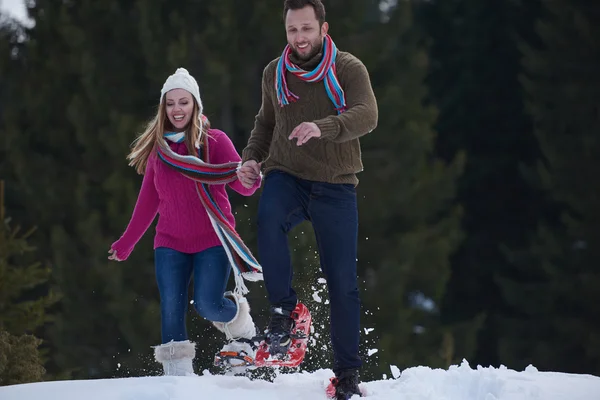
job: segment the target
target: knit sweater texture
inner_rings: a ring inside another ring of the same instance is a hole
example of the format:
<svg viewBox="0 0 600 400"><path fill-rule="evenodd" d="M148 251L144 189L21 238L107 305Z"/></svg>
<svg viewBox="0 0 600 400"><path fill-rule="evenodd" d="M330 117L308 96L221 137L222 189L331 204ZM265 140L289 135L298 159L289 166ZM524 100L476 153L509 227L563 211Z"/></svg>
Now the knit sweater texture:
<svg viewBox="0 0 600 400"><path fill-rule="evenodd" d="M154 220L157 214L159 215L154 241L154 248L167 247L185 253L196 253L221 244L196 190L195 182L165 164L153 153L149 158L138 198L130 221L123 235L111 247L121 261L127 259L135 246ZM230 162L240 162L240 157L231 141L225 133L216 129L209 129L209 155L211 164L218 164ZM230 223L235 227L235 222L225 185L210 185L210 193ZM247 189L237 180L228 184L229 187L244 196L251 196L261 185L260 177L252 188ZM188 154L185 142L177 143L169 142L170 149L183 156Z"/></svg>
<svg viewBox="0 0 600 400"><path fill-rule="evenodd" d="M328 96L323 81L311 83L305 82L288 71L285 72L288 85L291 92L299 96L298 100L282 107L278 103L275 88L275 75L278 58L270 62L263 71L262 84L262 102L247 146L242 153L243 162L251 159L263 164L265 174L274 169L282 170L300 178L308 180L332 183L358 184L357 173L363 170L359 138L375 129L378 118L378 109L367 69L360 60L348 52L338 51L335 64L338 80L345 94L347 109L344 113L338 115L332 102ZM313 122L320 128L321 138L312 138L305 144L297 147L296 140L288 140L293 129L303 122ZM314 70L324 54L320 53L305 62L295 59L292 52L290 60L304 70Z"/></svg>

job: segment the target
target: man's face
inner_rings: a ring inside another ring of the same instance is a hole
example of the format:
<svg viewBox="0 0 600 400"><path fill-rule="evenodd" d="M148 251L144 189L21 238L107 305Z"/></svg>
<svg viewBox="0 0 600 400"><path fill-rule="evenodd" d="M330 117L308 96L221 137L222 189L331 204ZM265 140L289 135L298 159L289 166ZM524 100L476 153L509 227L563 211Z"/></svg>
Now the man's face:
<svg viewBox="0 0 600 400"><path fill-rule="evenodd" d="M327 34L328 26L327 21L320 27L313 7L308 5L303 8L296 10L289 10L286 15L285 24L287 39L289 45L297 58L301 60L307 60L311 58L321 50L323 43L323 37Z"/></svg>

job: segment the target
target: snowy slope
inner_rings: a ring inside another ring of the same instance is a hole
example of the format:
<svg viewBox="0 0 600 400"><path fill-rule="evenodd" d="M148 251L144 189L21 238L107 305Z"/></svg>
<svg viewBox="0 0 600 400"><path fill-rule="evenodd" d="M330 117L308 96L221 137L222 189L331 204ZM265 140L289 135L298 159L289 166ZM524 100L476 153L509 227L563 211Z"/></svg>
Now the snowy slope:
<svg viewBox="0 0 600 400"><path fill-rule="evenodd" d="M45 400L49 399L74 400L196 400L204 399L234 400L326 400L324 389L331 374L331 370L320 370L313 373L281 374L272 382L257 380L251 381L244 377L213 376L205 372L201 377L149 377L93 380L48 382L0 387L0 400ZM447 370L435 370L425 367L416 367L405 370L399 378L393 379L397 372L393 367L389 379L360 384L370 400L556 400L600 400L600 378L588 375L578 375L550 372L539 372L532 366L521 372L502 368L471 368L466 361L459 366L453 366Z"/></svg>

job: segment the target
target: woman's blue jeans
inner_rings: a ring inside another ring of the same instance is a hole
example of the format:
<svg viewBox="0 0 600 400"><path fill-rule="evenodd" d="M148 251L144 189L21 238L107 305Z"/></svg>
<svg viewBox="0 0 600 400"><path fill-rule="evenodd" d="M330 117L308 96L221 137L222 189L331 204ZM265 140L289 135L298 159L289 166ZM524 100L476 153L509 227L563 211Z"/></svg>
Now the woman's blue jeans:
<svg viewBox="0 0 600 400"><path fill-rule="evenodd" d="M186 317L188 306L188 290L192 276L194 276L193 305L198 314L209 321L228 322L233 319L237 311L237 305L230 299L223 297L231 270L231 266L223 247L218 246L210 248L198 253L190 254L179 252L169 248L161 247L155 249L155 258L156 278L160 295L162 343L187 340Z"/></svg>

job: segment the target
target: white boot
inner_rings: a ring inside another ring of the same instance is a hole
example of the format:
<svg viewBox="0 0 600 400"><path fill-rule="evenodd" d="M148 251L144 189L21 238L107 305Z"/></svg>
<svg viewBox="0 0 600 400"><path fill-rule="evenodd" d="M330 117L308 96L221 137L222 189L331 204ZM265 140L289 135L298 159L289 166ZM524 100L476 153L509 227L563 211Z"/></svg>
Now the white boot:
<svg viewBox="0 0 600 400"><path fill-rule="evenodd" d="M256 328L250 313L250 307L246 298L240 295L235 294L231 292L227 292L225 296L230 298L237 304L237 310L236 314L232 320L226 323L220 322L213 322L213 325L219 330L224 333L229 342L222 347L221 352L235 352L242 356L249 356L253 363L256 351L249 342L243 341L239 341L239 339L252 339L256 334ZM245 371L244 361L230 358L228 362L232 369L233 374L242 373Z"/></svg>
<svg viewBox="0 0 600 400"><path fill-rule="evenodd" d="M194 375L192 362L195 356L195 344L187 340L185 341L173 341L154 347L155 360L163 365L164 375L171 376L183 376Z"/></svg>
<svg viewBox="0 0 600 400"><path fill-rule="evenodd" d="M233 340L242 338L246 339L250 339L256 336L256 328L250 313L250 307L246 298L240 295L235 294L231 292L227 292L225 296L230 298L237 304L237 310L236 314L232 320L226 323L220 322L213 322L213 325L219 330L225 334L228 340Z"/></svg>

